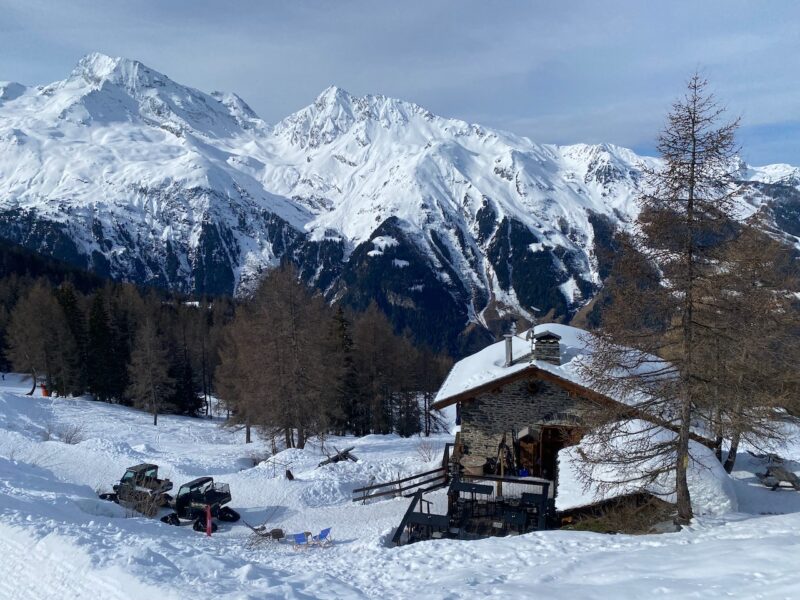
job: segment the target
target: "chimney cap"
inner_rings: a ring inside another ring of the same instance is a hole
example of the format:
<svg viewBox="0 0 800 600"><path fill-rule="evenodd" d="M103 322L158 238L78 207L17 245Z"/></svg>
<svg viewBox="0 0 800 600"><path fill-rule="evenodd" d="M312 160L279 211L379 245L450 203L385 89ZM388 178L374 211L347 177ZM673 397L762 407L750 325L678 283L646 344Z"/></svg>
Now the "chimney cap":
<svg viewBox="0 0 800 600"><path fill-rule="evenodd" d="M513 334L505 334L504 337L505 354L505 358L504 367L510 367L513 363Z"/></svg>
<svg viewBox="0 0 800 600"><path fill-rule="evenodd" d="M560 340L561 336L548 330L546 330L541 332L533 334L533 338L538 341L540 340L549 339Z"/></svg>

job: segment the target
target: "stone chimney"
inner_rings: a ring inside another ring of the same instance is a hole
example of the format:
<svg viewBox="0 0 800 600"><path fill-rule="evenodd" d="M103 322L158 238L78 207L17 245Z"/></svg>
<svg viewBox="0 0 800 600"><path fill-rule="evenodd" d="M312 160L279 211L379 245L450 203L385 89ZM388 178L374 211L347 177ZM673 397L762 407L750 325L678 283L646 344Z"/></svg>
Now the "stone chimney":
<svg viewBox="0 0 800 600"><path fill-rule="evenodd" d="M513 363L513 334L504 334L505 342L505 360L504 367L510 367Z"/></svg>
<svg viewBox="0 0 800 600"><path fill-rule="evenodd" d="M557 365L561 365L560 342L561 337L556 334L546 330L534 335L534 342L533 359L537 361L542 361Z"/></svg>

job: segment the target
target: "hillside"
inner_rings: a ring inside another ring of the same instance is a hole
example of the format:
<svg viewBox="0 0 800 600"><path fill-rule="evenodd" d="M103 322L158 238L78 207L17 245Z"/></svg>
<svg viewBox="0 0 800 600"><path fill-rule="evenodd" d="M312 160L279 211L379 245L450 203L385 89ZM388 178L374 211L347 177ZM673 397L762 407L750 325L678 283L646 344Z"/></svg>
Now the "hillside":
<svg viewBox="0 0 800 600"><path fill-rule="evenodd" d="M378 95L356 97L335 86L324 90L312 104L275 124L266 124L235 93L203 92L183 86L136 61L93 54L84 57L65 80L37 87L0 83L0 236L38 252L104 275L196 293L246 293L264 270L287 258L297 263L305 279L329 297L359 309L376 300L400 332L408 328L418 340L459 353L478 346L515 316L530 317L534 307L553 319L569 320L601 287L608 266L601 257L614 231L634 223L642 167L655 161L614 145L547 146L507 133L432 114L416 104ZM740 166L741 179L749 183L742 215L767 210L777 231L795 242L800 234L800 169L789 165Z"/></svg>

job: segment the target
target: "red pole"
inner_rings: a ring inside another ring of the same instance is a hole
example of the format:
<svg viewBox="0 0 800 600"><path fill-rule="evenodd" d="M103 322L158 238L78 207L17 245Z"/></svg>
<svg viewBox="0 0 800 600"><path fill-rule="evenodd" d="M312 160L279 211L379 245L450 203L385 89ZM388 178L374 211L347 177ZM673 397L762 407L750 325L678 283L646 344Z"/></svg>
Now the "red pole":
<svg viewBox="0 0 800 600"><path fill-rule="evenodd" d="M212 525L211 506L206 504L206 533L209 538L212 534Z"/></svg>

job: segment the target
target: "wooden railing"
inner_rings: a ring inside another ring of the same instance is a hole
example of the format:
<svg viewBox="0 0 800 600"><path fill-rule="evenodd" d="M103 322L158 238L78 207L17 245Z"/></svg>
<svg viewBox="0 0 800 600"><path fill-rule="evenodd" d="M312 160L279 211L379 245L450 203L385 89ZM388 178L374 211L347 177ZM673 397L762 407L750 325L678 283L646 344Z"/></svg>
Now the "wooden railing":
<svg viewBox="0 0 800 600"><path fill-rule="evenodd" d="M410 498L417 490L426 492L445 487L450 482L450 473L449 466L451 454L452 443L446 443L441 467L394 480L354 489L352 493L354 502L364 502L369 499L400 494Z"/></svg>
<svg viewBox="0 0 800 600"><path fill-rule="evenodd" d="M413 498L401 522L393 535L392 542L395 546L399 545L402 538L402 535L415 508L421 499L423 491L419 490L413 494Z"/></svg>
<svg viewBox="0 0 800 600"><path fill-rule="evenodd" d="M412 494L402 494L405 492L418 489L425 485L431 485L422 491L428 491L446 485L447 481L447 472L445 468L439 466L439 468L424 472L415 474L407 477L360 488L353 490L353 501L356 502L384 496L401 494L409 496Z"/></svg>
<svg viewBox="0 0 800 600"><path fill-rule="evenodd" d="M522 478L487 474L481 475L473 475L461 474L460 479L471 482L491 482L497 484L519 486L523 488L530 488L529 494L541 498L542 504L540 508L538 525L541 530L545 528L545 517L549 518L555 515L555 500L554 496L555 490L553 481L540 478ZM508 487L506 487L503 495L506 499L521 496L525 493L520 490L512 491L509 497L508 492Z"/></svg>

